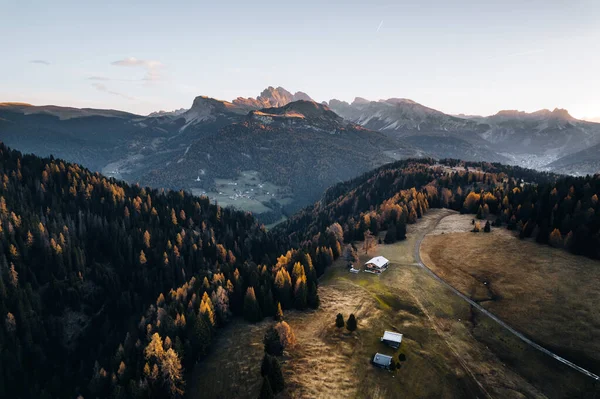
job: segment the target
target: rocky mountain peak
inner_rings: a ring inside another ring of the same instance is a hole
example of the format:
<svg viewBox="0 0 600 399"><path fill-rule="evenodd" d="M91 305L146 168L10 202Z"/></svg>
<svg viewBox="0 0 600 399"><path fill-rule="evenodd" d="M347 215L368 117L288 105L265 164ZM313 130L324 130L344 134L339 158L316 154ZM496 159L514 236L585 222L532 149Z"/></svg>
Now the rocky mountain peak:
<svg viewBox="0 0 600 399"><path fill-rule="evenodd" d="M301 92L297 92L293 94L281 87L274 88L270 86L261 92L261 94L255 98L245 98L239 97L232 101L234 105L252 109L256 109L272 107L279 107L284 106L292 102L301 100L308 101L313 101L312 98L305 93Z"/></svg>

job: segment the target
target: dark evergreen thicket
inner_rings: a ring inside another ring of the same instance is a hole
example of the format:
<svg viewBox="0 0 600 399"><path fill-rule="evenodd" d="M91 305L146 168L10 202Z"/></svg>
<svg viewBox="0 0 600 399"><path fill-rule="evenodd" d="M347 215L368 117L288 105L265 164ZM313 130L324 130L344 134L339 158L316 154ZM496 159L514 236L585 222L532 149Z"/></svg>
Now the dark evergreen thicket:
<svg viewBox="0 0 600 399"><path fill-rule="evenodd" d="M370 233L375 234L382 230L387 230L384 241L388 243L405 238L406 224L414 223L430 207L444 207L467 213L477 214L477 218L493 218L495 227L503 226L518 232L521 238L534 236L538 242L565 248L574 253L600 259L600 207L597 202L600 191L600 176L568 177L511 166L478 162L464 162L456 160L444 160L442 164L429 159L419 160L405 160L386 165L347 182L329 188L320 202L304 209L275 229L280 234L288 237L297 245L309 249L332 241L331 226L337 225L342 230L345 241L360 240Z"/></svg>
<svg viewBox="0 0 600 399"><path fill-rule="evenodd" d="M248 213L225 209L210 203L206 197L194 197L183 192L161 191L129 185L59 160L25 156L0 144L0 327L0 397L148 397L181 396L184 390L183 369L188 369L210 349L211 340L232 315L243 315L246 292L252 292L254 319L275 315L277 300L283 308L318 306L316 269L322 270L334 260L331 248L323 247L311 252L291 250L287 241L269 233Z"/></svg>

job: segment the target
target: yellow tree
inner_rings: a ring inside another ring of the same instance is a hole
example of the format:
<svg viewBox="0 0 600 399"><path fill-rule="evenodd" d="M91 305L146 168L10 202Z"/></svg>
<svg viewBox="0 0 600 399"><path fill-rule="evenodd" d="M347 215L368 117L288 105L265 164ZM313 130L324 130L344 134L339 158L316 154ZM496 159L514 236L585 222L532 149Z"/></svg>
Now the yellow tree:
<svg viewBox="0 0 600 399"><path fill-rule="evenodd" d="M562 236L560 232L556 227L550 234L549 239L550 244L554 247L562 247L564 243L563 240Z"/></svg>
<svg viewBox="0 0 600 399"><path fill-rule="evenodd" d="M368 254L369 249L373 248L374 242L374 237L369 229L368 231L365 231L364 236L363 249L365 250L365 254Z"/></svg>
<svg viewBox="0 0 600 399"><path fill-rule="evenodd" d="M143 250L140 251L139 259L139 263L142 265L146 264L147 260L145 254Z"/></svg>
<svg viewBox="0 0 600 399"><path fill-rule="evenodd" d="M182 397L184 393L184 383L181 362L176 352L171 348L166 351L166 352L161 361L160 366L163 382L166 386L171 397L175 398Z"/></svg>
<svg viewBox="0 0 600 399"><path fill-rule="evenodd" d="M144 233L143 239L144 245L147 247L145 248L150 248L150 242L151 236L147 229Z"/></svg>
<svg viewBox="0 0 600 399"><path fill-rule="evenodd" d="M151 340L146 347L144 351L145 357L148 361L149 360L156 362L160 360L164 356L164 352L163 341L158 333L154 333L151 338Z"/></svg>
<svg viewBox="0 0 600 399"><path fill-rule="evenodd" d="M18 272L16 271L13 263L12 262L10 268L9 273L9 277L11 285L16 288L18 285Z"/></svg>
<svg viewBox="0 0 600 399"><path fill-rule="evenodd" d="M212 302L210 298L206 292L204 292L201 302L200 307L200 314L205 316L210 322L213 327L215 324L214 308Z"/></svg>
<svg viewBox="0 0 600 399"><path fill-rule="evenodd" d="M286 349L291 348L296 345L297 341L294 332L286 321L281 321L276 324L274 328L278 332L282 346Z"/></svg>

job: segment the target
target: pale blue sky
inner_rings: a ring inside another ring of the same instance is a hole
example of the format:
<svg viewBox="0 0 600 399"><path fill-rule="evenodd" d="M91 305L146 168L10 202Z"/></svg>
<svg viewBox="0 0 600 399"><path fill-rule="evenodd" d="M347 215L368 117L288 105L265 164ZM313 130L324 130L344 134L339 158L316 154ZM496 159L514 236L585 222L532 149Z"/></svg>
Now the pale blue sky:
<svg viewBox="0 0 600 399"><path fill-rule="evenodd" d="M120 109L145 114L155 110L189 107L197 94L230 100L238 96L256 96L267 86L282 86L291 91L303 90L318 101L334 98L351 101L356 95L370 99L405 97L448 113L492 114L501 109L535 110L545 108L565 107L576 117L600 117L600 0L544 1L539 0L475 1L297 1L126 1L96 1L0 0L0 44L3 56L0 65L0 101L22 101L31 103Z"/></svg>

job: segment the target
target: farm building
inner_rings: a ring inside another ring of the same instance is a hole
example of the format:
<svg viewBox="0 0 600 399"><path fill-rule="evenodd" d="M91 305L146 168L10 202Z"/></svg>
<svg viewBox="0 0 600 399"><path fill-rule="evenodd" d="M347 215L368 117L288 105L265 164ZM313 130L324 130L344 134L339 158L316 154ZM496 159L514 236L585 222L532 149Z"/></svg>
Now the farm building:
<svg viewBox="0 0 600 399"><path fill-rule="evenodd" d="M382 342L392 347L397 349L400 345L402 340L403 335L399 333L389 331L385 331L383 337L381 337L381 342Z"/></svg>
<svg viewBox="0 0 600 399"><path fill-rule="evenodd" d="M376 353L373 359L372 363L377 366L383 368L389 368L392 362L392 357L378 353Z"/></svg>
<svg viewBox="0 0 600 399"><path fill-rule="evenodd" d="M378 256L369 260L365 265L365 270L374 273L381 273L386 270L389 264L389 260L382 256Z"/></svg>

